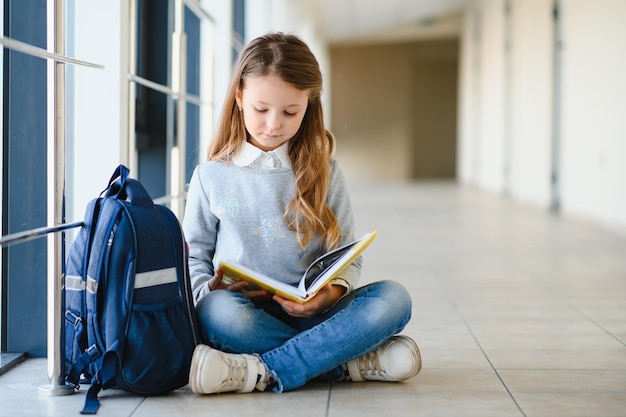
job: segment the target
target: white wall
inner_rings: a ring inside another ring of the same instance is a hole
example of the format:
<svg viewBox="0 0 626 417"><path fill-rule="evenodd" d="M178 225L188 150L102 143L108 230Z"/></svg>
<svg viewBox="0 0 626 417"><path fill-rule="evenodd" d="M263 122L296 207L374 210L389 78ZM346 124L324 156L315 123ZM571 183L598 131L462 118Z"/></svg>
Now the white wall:
<svg viewBox="0 0 626 417"><path fill-rule="evenodd" d="M480 147L480 122L479 117L480 87L478 51L480 44L480 19L478 9L469 7L464 18L460 44L459 71L459 95L457 159L457 178L463 182L470 183L477 183L478 167L479 163L478 154Z"/></svg>
<svg viewBox="0 0 626 417"><path fill-rule="evenodd" d="M480 106L480 147L474 151L479 153L478 181L482 186L495 191L502 191L505 182L504 171L504 140L505 136L504 125L506 111L504 97L505 82L504 75L504 19L501 0L484 0L481 5L481 19L482 27L480 40L481 44L479 59L480 59L480 93L481 97Z"/></svg>
<svg viewBox="0 0 626 417"><path fill-rule="evenodd" d="M550 181L552 162L553 58L554 48L553 39L552 6L553 0L514 0L512 4L511 33L511 122L509 135L511 140L510 194L521 200L545 208L551 203L551 192Z"/></svg>
<svg viewBox="0 0 626 417"><path fill-rule="evenodd" d="M547 208L552 198L551 183L553 127L560 133L560 152L555 154L560 182L559 196L562 213L568 216L585 218L626 233L626 79L626 26L623 21L626 11L626 2L619 0L563 0L564 7L561 13L563 36L561 92L554 88L553 59L555 54L552 13L552 0L512 0L511 19L507 22L503 0L476 0L469 3L463 35L460 76L459 153L459 180L496 192L508 192L513 198ZM505 50L507 29L511 35L510 56ZM561 112L555 116L552 107L554 100L561 105ZM510 74L506 71L507 58L511 64Z"/></svg>
<svg viewBox="0 0 626 417"><path fill-rule="evenodd" d="M507 108L505 100L505 25L502 0L478 0L469 3L466 13L461 43L459 102L459 136L457 166L458 177L461 181L477 185L498 192L503 191L506 183L505 170L506 159L505 150Z"/></svg>
<svg viewBox="0 0 626 417"><path fill-rule="evenodd" d="M563 91L563 148L561 157L563 182L561 193L564 213L592 218L610 225L619 225L626 231L626 2L622 0L605 0L590 2L583 0L567 0L563 13L564 22Z"/></svg>

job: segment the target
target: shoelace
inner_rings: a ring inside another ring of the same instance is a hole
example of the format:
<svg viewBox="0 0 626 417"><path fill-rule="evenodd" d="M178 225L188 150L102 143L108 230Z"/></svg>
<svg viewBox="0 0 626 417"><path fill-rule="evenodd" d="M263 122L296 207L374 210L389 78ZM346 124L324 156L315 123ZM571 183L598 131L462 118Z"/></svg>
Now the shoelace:
<svg viewBox="0 0 626 417"><path fill-rule="evenodd" d="M385 348L384 346L380 348L366 354L360 358L356 360L358 369L362 376L371 375L386 376L386 371L382 367L379 360L380 358L379 353Z"/></svg>
<svg viewBox="0 0 626 417"><path fill-rule="evenodd" d="M233 359L229 357L223 357L224 362L228 365L228 374L226 378L215 391L232 390L239 389L245 385L247 377L248 369L246 360L241 360Z"/></svg>

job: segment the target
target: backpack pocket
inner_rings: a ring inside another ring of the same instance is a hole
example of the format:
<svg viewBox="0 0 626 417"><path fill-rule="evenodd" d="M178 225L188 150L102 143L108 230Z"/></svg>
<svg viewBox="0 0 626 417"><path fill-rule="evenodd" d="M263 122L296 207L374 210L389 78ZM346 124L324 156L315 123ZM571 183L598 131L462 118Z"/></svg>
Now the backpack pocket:
<svg viewBox="0 0 626 417"><path fill-rule="evenodd" d="M128 324L127 343L124 347L123 363L121 368L124 382L131 391L146 394L159 394L179 388L187 384L192 355L195 344L194 334L184 304L179 296L166 302L157 304L134 304Z"/></svg>

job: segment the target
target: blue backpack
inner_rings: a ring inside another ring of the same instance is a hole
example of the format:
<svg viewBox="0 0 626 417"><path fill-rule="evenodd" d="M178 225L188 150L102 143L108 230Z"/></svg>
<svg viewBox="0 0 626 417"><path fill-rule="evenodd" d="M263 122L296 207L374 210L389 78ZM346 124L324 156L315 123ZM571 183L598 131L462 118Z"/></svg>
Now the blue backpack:
<svg viewBox="0 0 626 417"><path fill-rule="evenodd" d="M82 414L95 414L99 407L98 394L101 389L117 388L144 395L162 394L187 385L192 353L198 342L197 320L191 292L187 263L187 248L178 220L168 208L154 204L144 187L136 180L128 178L129 170L121 164L113 174L105 191L88 204L83 225L71 247L67 257L64 294L65 314L65 346L66 380L78 389L80 383L91 383Z"/></svg>

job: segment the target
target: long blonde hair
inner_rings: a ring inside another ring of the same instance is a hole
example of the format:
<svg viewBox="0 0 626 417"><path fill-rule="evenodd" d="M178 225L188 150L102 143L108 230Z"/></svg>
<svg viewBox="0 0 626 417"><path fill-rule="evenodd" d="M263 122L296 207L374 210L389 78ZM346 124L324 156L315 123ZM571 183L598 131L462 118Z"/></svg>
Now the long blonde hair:
<svg viewBox="0 0 626 417"><path fill-rule="evenodd" d="M297 89L308 92L309 98L307 109L298 132L289 142L288 149L295 178L294 196L287 206L284 216L287 226L298 234L303 248L315 234L322 238L327 249L332 249L338 246L341 236L341 231L336 217L325 201L330 181L331 170L330 163L335 147L335 139L331 132L325 128L321 101L322 77L318 62L306 44L296 36L282 33L272 33L254 39L241 54L235 67L222 111L217 134L208 151L208 160L217 160L228 161L238 152L242 144L247 138L243 115L239 110L236 101L236 91L243 90L246 78L270 75L276 76Z"/></svg>

